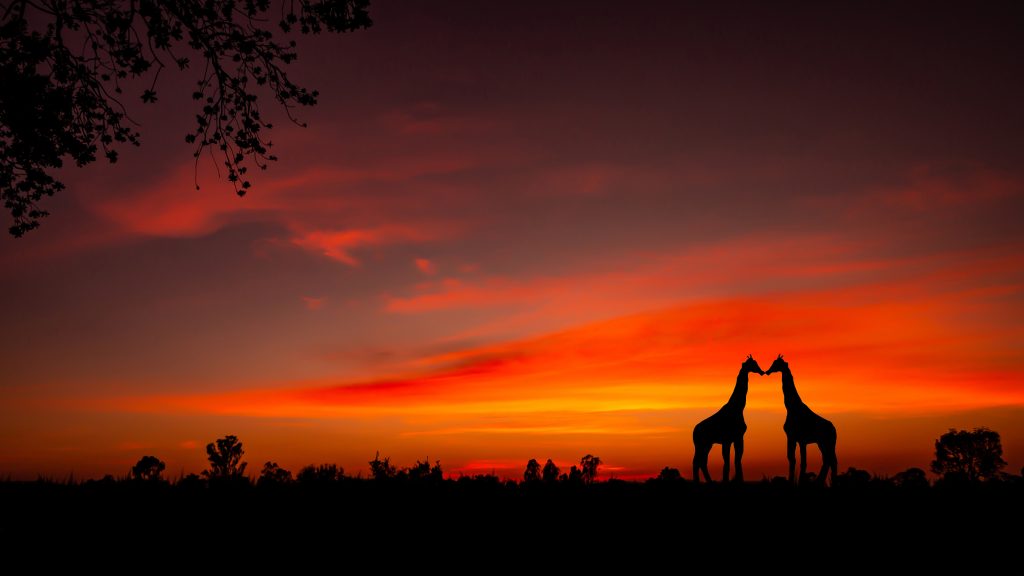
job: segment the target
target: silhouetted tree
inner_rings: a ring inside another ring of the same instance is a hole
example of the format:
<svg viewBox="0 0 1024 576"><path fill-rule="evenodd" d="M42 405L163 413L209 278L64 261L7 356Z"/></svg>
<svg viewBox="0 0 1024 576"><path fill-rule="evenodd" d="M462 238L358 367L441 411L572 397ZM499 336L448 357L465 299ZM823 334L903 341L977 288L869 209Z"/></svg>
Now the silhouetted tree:
<svg viewBox="0 0 1024 576"><path fill-rule="evenodd" d="M316 105L318 93L294 84L283 69L297 58L296 43L276 40L269 24L276 20L281 33L347 32L371 26L367 0L302 0L285 2L221 0L77 0L73 2L11 0L0 7L0 194L14 221L9 232L17 237L38 226L40 219L48 214L37 203L65 187L53 174L69 159L79 167L94 161L100 152L111 162L117 161L117 145L139 145L140 134L132 128L123 90L134 85L129 79L142 78L141 102L157 102L157 81L166 66L185 71L196 57L198 78L191 96L197 103L196 127L185 136L197 159L205 148L219 155L229 180L241 196L250 187L246 163L250 160L261 169L274 159L262 130L273 127L261 113L259 92L276 100L294 123L292 107Z"/></svg>
<svg viewBox="0 0 1024 576"><path fill-rule="evenodd" d="M427 481L438 482L443 480L443 473L439 461L436 461L434 466L431 466L427 458L423 461L416 461L415 465L404 470L408 478L413 481Z"/></svg>
<svg viewBox="0 0 1024 576"><path fill-rule="evenodd" d="M676 468L664 467L658 475L657 479L661 481L676 481L682 478L681 472Z"/></svg>
<svg viewBox="0 0 1024 576"><path fill-rule="evenodd" d="M930 485L925 471L922 468L912 467L893 476L892 481L897 487L909 489L915 489L928 488Z"/></svg>
<svg viewBox="0 0 1024 576"><path fill-rule="evenodd" d="M530 483L540 481L541 479L541 467L539 463L536 459L530 459L526 467L524 474L524 482Z"/></svg>
<svg viewBox="0 0 1024 576"><path fill-rule="evenodd" d="M310 485L321 485L333 483L342 479L344 475L344 469L334 464L323 464L321 465L310 465L301 469L296 476L296 480L301 484Z"/></svg>
<svg viewBox="0 0 1024 576"><path fill-rule="evenodd" d="M460 475L456 482L457 485L465 487L473 487L474 490L481 488L485 488L489 490L493 490L503 486L500 478L493 474L478 474L473 476L465 475Z"/></svg>
<svg viewBox="0 0 1024 576"><path fill-rule="evenodd" d="M282 485L290 483L293 481L292 473L288 470L282 468L275 462L269 461L264 464L257 482L257 486L263 486Z"/></svg>
<svg viewBox="0 0 1024 576"><path fill-rule="evenodd" d="M369 462L371 477L377 480L382 480L392 478L396 476L396 467L390 464L390 458L387 457L382 460L379 458L379 450L375 455L375 459Z"/></svg>
<svg viewBox="0 0 1024 576"><path fill-rule="evenodd" d="M165 463L154 456L146 455L141 458L131 469L131 477L136 480L145 481L161 481L161 474L165 469Z"/></svg>
<svg viewBox="0 0 1024 576"><path fill-rule="evenodd" d="M993 479L1006 464L1002 457L1002 449L1000 435L995 431L982 427L972 431L951 429L935 442L935 459L931 465L931 470L947 479L962 479L970 482Z"/></svg>
<svg viewBox="0 0 1024 576"><path fill-rule="evenodd" d="M583 473L576 465L572 465L569 472L567 476L563 475L566 481L570 483L579 483L583 482Z"/></svg>
<svg viewBox="0 0 1024 576"><path fill-rule="evenodd" d="M868 485L871 480L871 474L865 470L849 467L846 472L840 474L834 478L834 485L838 487L857 488L861 488Z"/></svg>
<svg viewBox="0 0 1024 576"><path fill-rule="evenodd" d="M547 483L552 483L558 480L560 473L559 467L550 459L548 459L543 468L542 473L542 480Z"/></svg>
<svg viewBox="0 0 1024 576"><path fill-rule="evenodd" d="M204 488L206 483L200 476L193 473L184 476L178 481L177 485L179 489L190 491L198 490Z"/></svg>
<svg viewBox="0 0 1024 576"><path fill-rule="evenodd" d="M85 485L102 486L108 488L116 485L117 483L116 479L110 474L107 474L98 480L92 479L86 480Z"/></svg>
<svg viewBox="0 0 1024 576"><path fill-rule="evenodd" d="M587 484L593 483L597 476L598 468L601 463L601 458L587 454L581 460L581 473L583 481Z"/></svg>
<svg viewBox="0 0 1024 576"><path fill-rule="evenodd" d="M202 474L211 479L235 479L243 477L247 463L240 461L244 453L242 444L236 436L230 434L207 445L206 450L211 467Z"/></svg>

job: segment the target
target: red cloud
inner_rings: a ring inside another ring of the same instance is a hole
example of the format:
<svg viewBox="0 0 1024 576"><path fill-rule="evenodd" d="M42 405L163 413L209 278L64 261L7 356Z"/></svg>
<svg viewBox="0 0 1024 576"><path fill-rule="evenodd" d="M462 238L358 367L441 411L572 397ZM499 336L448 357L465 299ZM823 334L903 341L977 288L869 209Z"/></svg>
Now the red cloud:
<svg viewBox="0 0 1024 576"><path fill-rule="evenodd" d="M387 225L374 228L339 230L316 230L299 234L291 239L291 243L304 249L319 253L327 257L351 266L357 266L360 262L351 254L354 249L373 246L407 243L415 243L436 240L450 235L453 231L453 227L446 227L427 225L416 226L412 225Z"/></svg>
<svg viewBox="0 0 1024 576"><path fill-rule="evenodd" d="M325 297L311 297L305 296L301 298L307 309L312 310L317 310L321 309L328 299Z"/></svg>
<svg viewBox="0 0 1024 576"><path fill-rule="evenodd" d="M414 261L416 268L421 272L427 275L433 275L437 272L437 268L435 264L430 260L426 258L416 258Z"/></svg>
<svg viewBox="0 0 1024 576"><path fill-rule="evenodd" d="M970 204L989 203L1024 193L1024 183L1011 177L988 170L971 170L964 174L952 177L945 175L937 174L927 166L922 166L911 171L908 184L876 190L868 195L869 200L879 201L890 207L917 212L939 209L953 209Z"/></svg>

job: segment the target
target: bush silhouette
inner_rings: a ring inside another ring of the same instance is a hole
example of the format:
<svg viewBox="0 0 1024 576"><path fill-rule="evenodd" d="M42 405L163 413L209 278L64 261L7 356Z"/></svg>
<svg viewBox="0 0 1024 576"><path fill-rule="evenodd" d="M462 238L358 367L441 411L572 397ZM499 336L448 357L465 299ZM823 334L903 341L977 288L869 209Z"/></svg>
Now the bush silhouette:
<svg viewBox="0 0 1024 576"><path fill-rule="evenodd" d="M165 469L165 463L154 456L146 455L141 458L131 469L131 478L135 480L142 481L158 482L162 480L161 474Z"/></svg>
<svg viewBox="0 0 1024 576"><path fill-rule="evenodd" d="M574 484L582 483L584 478L583 473L576 465L572 465L567 475L565 474L561 475L566 482Z"/></svg>
<svg viewBox="0 0 1024 576"><path fill-rule="evenodd" d="M912 467L893 476L892 481L897 487L909 489L917 489L928 488L930 485L925 471L922 468Z"/></svg>
<svg viewBox="0 0 1024 576"><path fill-rule="evenodd" d="M197 474L191 473L181 478L177 483L178 488L185 491L197 491L206 487L206 483L204 479Z"/></svg>
<svg viewBox="0 0 1024 576"><path fill-rule="evenodd" d="M868 485L872 478L870 473L864 470L853 467L849 467L846 472L838 475L835 479L835 484L837 487L852 488L862 488Z"/></svg>
<svg viewBox="0 0 1024 576"><path fill-rule="evenodd" d="M334 464L322 464L320 465L310 465L301 469L296 476L297 482L306 486L331 484L341 480L344 476L344 469Z"/></svg>
<svg viewBox="0 0 1024 576"><path fill-rule="evenodd" d="M432 467L427 458L423 461L416 461L415 465L403 470L402 473L410 480L416 482L439 482L443 480L443 471L438 460Z"/></svg>
<svg viewBox="0 0 1024 576"><path fill-rule="evenodd" d="M395 466L391 465L390 458L386 457L381 461L378 450L373 461L369 461L370 471L371 477L376 480L384 480L395 477L397 472Z"/></svg>
<svg viewBox="0 0 1024 576"><path fill-rule="evenodd" d="M293 482L292 472L280 467L276 462L268 461L264 465L257 482L257 486L276 486L288 484Z"/></svg>
<svg viewBox="0 0 1024 576"><path fill-rule="evenodd" d="M662 481L669 482L681 480L682 476L680 470L676 468L666 467L662 469L657 478L657 480Z"/></svg>

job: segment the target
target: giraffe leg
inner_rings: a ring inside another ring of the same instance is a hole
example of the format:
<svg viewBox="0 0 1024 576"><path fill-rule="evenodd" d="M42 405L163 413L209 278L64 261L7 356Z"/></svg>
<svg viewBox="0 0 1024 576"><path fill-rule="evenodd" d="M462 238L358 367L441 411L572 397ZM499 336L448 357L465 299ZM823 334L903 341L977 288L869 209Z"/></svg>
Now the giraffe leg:
<svg viewBox="0 0 1024 576"><path fill-rule="evenodd" d="M822 452L823 464L820 481L823 485L825 482L825 477L830 471L833 485L837 474L838 463L835 451L834 445L828 448L827 453L823 448Z"/></svg>
<svg viewBox="0 0 1024 576"><path fill-rule="evenodd" d="M818 478L816 480L817 483L823 486L825 483L826 476L827 476L832 463L833 457L828 449L824 447L821 447L822 465Z"/></svg>
<svg viewBox="0 0 1024 576"><path fill-rule="evenodd" d="M735 473L734 480L737 482L743 482L743 473L741 461L744 448L743 438L741 436L735 443Z"/></svg>
<svg viewBox="0 0 1024 576"><path fill-rule="evenodd" d="M793 484L795 477L795 450L796 444L794 440L787 438L787 456L789 464L789 482Z"/></svg>
<svg viewBox="0 0 1024 576"><path fill-rule="evenodd" d="M706 482L712 482L708 468L708 456L712 446L711 444L695 445L695 453L693 463L693 481L699 484L701 472Z"/></svg>
<svg viewBox="0 0 1024 576"><path fill-rule="evenodd" d="M729 479L730 463L730 450L731 444L727 441L722 443L722 453L724 461L723 472L723 483L727 483Z"/></svg>
<svg viewBox="0 0 1024 576"><path fill-rule="evenodd" d="M806 443L800 443L800 474L799 481L802 485L806 475L807 461L807 456Z"/></svg>

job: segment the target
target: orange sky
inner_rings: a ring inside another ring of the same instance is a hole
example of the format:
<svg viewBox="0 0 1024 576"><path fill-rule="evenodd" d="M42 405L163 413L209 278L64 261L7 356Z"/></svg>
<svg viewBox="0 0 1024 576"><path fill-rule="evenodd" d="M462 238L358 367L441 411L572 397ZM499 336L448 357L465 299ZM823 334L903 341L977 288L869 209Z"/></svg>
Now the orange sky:
<svg viewBox="0 0 1024 576"><path fill-rule="evenodd" d="M305 58L296 70L324 95L307 128L277 128L274 140L281 158L241 200L201 164L197 192L190 154L178 133L191 116L187 97L175 108L173 79L161 110L141 112L146 141L117 165L68 172L69 193L53 199L51 218L24 239L0 238L3 326L0 345L0 477L121 475L144 453L164 458L172 475L202 470L205 443L228 433L242 437L252 471L271 458L292 471L309 463L335 462L358 474L378 450L400 465L439 458L446 471L519 476L530 457L569 465L588 452L603 458L602 477L642 478L672 465L689 477L692 427L727 401L747 353L767 367L778 352L787 355L803 400L838 426L838 463L887 474L930 462L934 439L950 427L988 426L1001 432L1010 472L1024 466L1024 243L1019 220L1024 211L1023 87L1019 75L1006 75L1023 40L995 9L956 16L967 31L950 35L945 14L903 14L914 26L893 26L864 14L803 13L804 26L767 14L741 16L654 6L646 27L625 25L606 9L582 15L551 7L551 21L524 28L505 6L422 9L375 1L374 29L342 38L309 39L311 52L337 54L331 62ZM750 379L745 464L748 480L786 471L781 382L777 375Z"/></svg>

